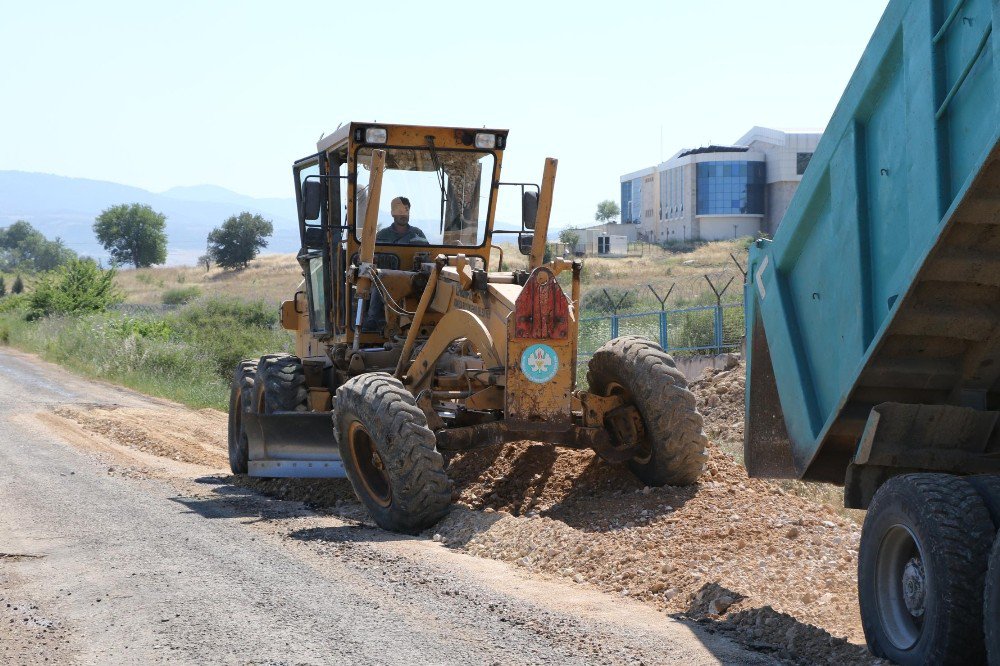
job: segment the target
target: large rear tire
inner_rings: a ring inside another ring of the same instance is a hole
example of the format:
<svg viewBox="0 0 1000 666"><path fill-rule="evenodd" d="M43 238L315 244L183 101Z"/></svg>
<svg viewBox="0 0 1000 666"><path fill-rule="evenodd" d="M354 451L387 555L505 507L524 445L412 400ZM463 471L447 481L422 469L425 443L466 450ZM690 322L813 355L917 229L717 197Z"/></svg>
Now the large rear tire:
<svg viewBox="0 0 1000 666"><path fill-rule="evenodd" d="M447 513L451 503L452 484L445 471L443 458L435 447L436 437L428 427L425 415L399 380L385 373L368 373L350 379L337 389L334 428L343 465L357 495L380 527L390 531L414 534L433 525Z"/></svg>
<svg viewBox="0 0 1000 666"><path fill-rule="evenodd" d="M298 357L288 354L272 354L261 357L257 367L255 383L255 405L257 413L266 414L284 411L308 411L308 395L302 363Z"/></svg>
<svg viewBox="0 0 1000 666"><path fill-rule="evenodd" d="M619 393L636 406L642 418L645 433L641 454L627 463L631 471L648 486L689 485L698 481L707 461L707 439L703 431L703 419L697 410L695 397L687 388L687 381L682 372L677 369L673 360L659 345L639 336L623 336L606 343L594 354L589 363L588 382L592 392L606 396Z"/></svg>
<svg viewBox="0 0 1000 666"><path fill-rule="evenodd" d="M242 416L251 404L248 400L252 394L257 362L252 360L243 360L236 368L231 385L228 420L228 455L231 470L233 474L246 474L248 470L248 442L243 423Z"/></svg>
<svg viewBox="0 0 1000 666"><path fill-rule="evenodd" d="M989 666L1000 666L1000 536L995 541L990 560L985 588L984 615L985 639Z"/></svg>
<svg viewBox="0 0 1000 666"><path fill-rule="evenodd" d="M976 475L964 477L973 487L977 492L984 503L990 514L995 530L1000 530L1000 475Z"/></svg>
<svg viewBox="0 0 1000 666"><path fill-rule="evenodd" d="M964 478L943 474L909 474L892 478L877 491L866 516L860 544L858 582L862 624L870 650L876 655L901 664L980 664L984 658L983 615L984 581L994 532L988 511L974 488Z"/></svg>

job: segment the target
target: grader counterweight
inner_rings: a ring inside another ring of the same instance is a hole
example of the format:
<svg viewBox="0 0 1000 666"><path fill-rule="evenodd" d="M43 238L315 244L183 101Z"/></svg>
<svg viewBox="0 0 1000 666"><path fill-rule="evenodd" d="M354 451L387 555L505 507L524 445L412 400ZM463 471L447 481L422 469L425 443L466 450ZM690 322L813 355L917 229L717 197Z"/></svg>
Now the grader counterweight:
<svg viewBox="0 0 1000 666"><path fill-rule="evenodd" d="M347 476L377 523L385 529L412 533L427 528L446 514L452 495L443 455L514 441L528 440L575 448L591 448L608 461L625 464L648 485L692 484L704 468L706 440L692 394L670 356L652 342L636 337L617 338L595 353L589 364L588 391L576 390L581 262L559 259L543 262L557 163L547 158L540 187L500 181L507 130L350 123L319 142L316 153L294 163L302 249L297 256L305 278L296 294L281 307L281 325L296 332L296 355L270 355L242 362L235 372L231 394L229 447L232 472L261 476L308 477ZM522 197L522 220L517 230L494 228L500 188L516 188ZM490 270L492 252L502 265L502 234L512 234L529 260L526 271ZM562 286L560 276L569 276L569 296ZM392 197L387 212L382 205L384 192Z"/></svg>

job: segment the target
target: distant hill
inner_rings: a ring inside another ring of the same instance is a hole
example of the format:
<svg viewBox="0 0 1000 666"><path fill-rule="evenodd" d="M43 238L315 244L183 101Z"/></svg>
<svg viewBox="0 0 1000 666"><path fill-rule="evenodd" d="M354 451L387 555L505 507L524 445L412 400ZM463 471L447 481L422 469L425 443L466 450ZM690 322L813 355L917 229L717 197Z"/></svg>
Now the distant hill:
<svg viewBox="0 0 1000 666"><path fill-rule="evenodd" d="M6 226L20 219L26 220L50 238L58 236L79 254L106 259L106 254L94 237L92 227L95 217L108 206L124 203L145 203L167 216L168 264L193 263L204 253L207 233L230 216L245 210L262 215L274 223L275 232L266 251L284 253L297 252L299 245L294 199L254 198L212 185L176 187L161 193L111 182L18 171L0 171L0 226Z"/></svg>

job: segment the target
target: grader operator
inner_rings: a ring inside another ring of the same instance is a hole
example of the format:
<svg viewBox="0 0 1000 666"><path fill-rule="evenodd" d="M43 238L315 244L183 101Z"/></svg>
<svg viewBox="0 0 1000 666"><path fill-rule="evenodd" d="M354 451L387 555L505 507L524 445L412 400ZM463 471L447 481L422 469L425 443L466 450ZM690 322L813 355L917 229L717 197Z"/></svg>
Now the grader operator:
<svg viewBox="0 0 1000 666"><path fill-rule="evenodd" d="M652 342L636 337L618 338L604 345L589 361L588 390L576 390L581 261L543 261L557 162L547 158L541 186L501 182L501 163L509 132L500 130L350 123L319 142L316 153L293 164L302 248L297 257L305 277L294 297L281 305L281 324L295 333L295 355L273 354L241 362L233 377L229 415L229 455L233 473L265 477L347 477L377 523L385 529L413 533L431 526L447 512L453 494L443 455L525 439L572 448L591 448L609 462L626 464L648 486L693 484L704 468L706 440L694 398L670 356ZM521 228L509 231L493 229L499 193L506 186L519 191L522 202ZM530 258L527 271L502 271L504 233ZM387 215L382 206L382 192L392 198ZM569 277L569 297L559 283Z"/></svg>

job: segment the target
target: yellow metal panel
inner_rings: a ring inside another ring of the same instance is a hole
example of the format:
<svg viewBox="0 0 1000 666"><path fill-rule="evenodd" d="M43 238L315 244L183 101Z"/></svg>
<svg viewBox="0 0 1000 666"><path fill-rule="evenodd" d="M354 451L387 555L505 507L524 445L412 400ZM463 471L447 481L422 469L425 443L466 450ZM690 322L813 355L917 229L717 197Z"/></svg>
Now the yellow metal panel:
<svg viewBox="0 0 1000 666"><path fill-rule="evenodd" d="M564 431L572 426L571 412L573 371L573 341L567 338L562 340L514 338L514 319L509 317L507 346L506 418L512 430L525 429ZM525 364L525 352L530 350L541 351L541 356L530 359Z"/></svg>

